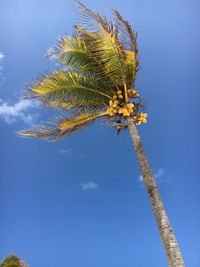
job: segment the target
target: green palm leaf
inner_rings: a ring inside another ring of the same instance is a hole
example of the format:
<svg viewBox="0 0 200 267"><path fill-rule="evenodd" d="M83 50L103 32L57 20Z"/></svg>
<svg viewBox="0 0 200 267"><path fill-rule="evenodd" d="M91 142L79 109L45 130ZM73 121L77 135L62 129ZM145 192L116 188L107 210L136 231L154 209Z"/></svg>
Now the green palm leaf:
<svg viewBox="0 0 200 267"><path fill-rule="evenodd" d="M126 101L127 101L127 89L132 87L134 84L138 62L137 55L136 36L128 22L124 20L118 12L114 11L116 18L116 24L108 20L97 13L97 14L87 8L79 2L79 7L81 18L84 22L86 29L91 27L91 19L96 27L96 31L94 35L94 32L84 33L83 35L83 29L80 33L88 49L101 63L103 67L103 71L99 75L109 76L113 81L116 87L123 87ZM129 41L130 45L128 46L123 42L124 36ZM91 41L91 35L95 36ZM88 41L88 36L90 37Z"/></svg>
<svg viewBox="0 0 200 267"><path fill-rule="evenodd" d="M68 68L73 69L77 69L94 73L96 72L94 71L100 67L98 61L93 57L91 55L87 49L83 40L78 36L74 37L66 36L67 37L62 37L58 39L58 45L51 50L48 55L49 56L56 55L59 63L63 64Z"/></svg>
<svg viewBox="0 0 200 267"><path fill-rule="evenodd" d="M96 113L96 115L93 111L92 113L82 113L70 118L65 118L60 120L56 122L54 127L51 127L47 125L43 125L39 126L34 129L30 130L26 130L19 132L18 131L18 135L25 137L34 138L38 138L42 139L53 140L55 141L63 138L63 137L76 132L91 125L95 120L102 117L106 117L108 115L107 112Z"/></svg>
<svg viewBox="0 0 200 267"><path fill-rule="evenodd" d="M95 105L97 104L103 106L112 98L110 92L108 94L102 84L98 83L94 77L90 74L86 74L62 71L56 71L52 73L47 75L46 75L36 82L29 86L28 93L28 98L36 97L43 101L46 104L51 103L51 101L55 102L64 101L65 103L65 107L69 109L83 105Z"/></svg>
<svg viewBox="0 0 200 267"><path fill-rule="evenodd" d="M107 75L111 77L114 81L120 85L124 85L120 83L124 78L124 74L125 54L122 48L118 38L118 29L117 25L113 24L112 21L108 21L105 17L95 13L89 9L85 7L82 3L78 2L79 4L80 15L84 26L85 24L85 35L82 31L80 33L89 51L102 63L103 67L103 71L102 75ZM97 31L88 32L87 29L91 27L91 21L92 21L93 29ZM95 36L91 42L91 35ZM81 28L79 26L78 30ZM90 37L88 40L88 36Z"/></svg>
<svg viewBox="0 0 200 267"><path fill-rule="evenodd" d="M126 74L127 74L126 78L128 81L130 89L134 84L136 77L136 72L138 71L139 67L138 51L137 46L137 33L134 32L131 26L128 21L124 20L120 13L116 10L114 8L113 12L115 16L115 20L119 30L119 36L120 42L123 47L124 50L129 51L127 70ZM131 51L131 56L130 54Z"/></svg>
<svg viewBox="0 0 200 267"><path fill-rule="evenodd" d="M25 263L25 262L15 255L10 255L6 257L0 262L0 267L29 267L29 265Z"/></svg>

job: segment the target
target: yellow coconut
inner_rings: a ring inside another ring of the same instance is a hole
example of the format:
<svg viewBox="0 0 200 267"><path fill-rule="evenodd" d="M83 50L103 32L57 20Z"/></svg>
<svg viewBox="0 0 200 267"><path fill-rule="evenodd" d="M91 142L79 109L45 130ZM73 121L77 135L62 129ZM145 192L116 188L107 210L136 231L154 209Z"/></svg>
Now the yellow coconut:
<svg viewBox="0 0 200 267"><path fill-rule="evenodd" d="M124 108L119 108L118 110L118 114L122 114L124 110Z"/></svg>
<svg viewBox="0 0 200 267"><path fill-rule="evenodd" d="M111 106L114 108L115 108L119 105L116 103L115 103Z"/></svg>
<svg viewBox="0 0 200 267"><path fill-rule="evenodd" d="M130 89L127 91L130 98L136 98L140 96L138 92L134 89Z"/></svg>
<svg viewBox="0 0 200 267"><path fill-rule="evenodd" d="M134 105L133 103L129 103L127 104L126 105L128 109L133 109Z"/></svg>
<svg viewBox="0 0 200 267"><path fill-rule="evenodd" d="M109 100L109 105L112 106L113 105L113 101L111 100Z"/></svg>
<svg viewBox="0 0 200 267"><path fill-rule="evenodd" d="M129 113L128 109L124 108L123 112L123 116L130 116L130 111Z"/></svg>

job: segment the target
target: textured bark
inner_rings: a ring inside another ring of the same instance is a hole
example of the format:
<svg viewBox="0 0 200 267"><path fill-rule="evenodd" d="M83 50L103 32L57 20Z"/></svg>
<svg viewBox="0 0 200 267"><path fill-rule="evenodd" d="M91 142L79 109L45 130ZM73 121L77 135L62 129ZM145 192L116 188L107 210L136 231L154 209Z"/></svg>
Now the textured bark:
<svg viewBox="0 0 200 267"><path fill-rule="evenodd" d="M185 267L177 241L172 229L165 209L162 201L160 197L156 183L150 166L146 155L139 135L135 125L132 119L128 117L127 121L129 128L130 133L134 146L138 159L145 186L147 190L151 203L154 215L155 216L160 234L164 247L168 259L169 267Z"/></svg>

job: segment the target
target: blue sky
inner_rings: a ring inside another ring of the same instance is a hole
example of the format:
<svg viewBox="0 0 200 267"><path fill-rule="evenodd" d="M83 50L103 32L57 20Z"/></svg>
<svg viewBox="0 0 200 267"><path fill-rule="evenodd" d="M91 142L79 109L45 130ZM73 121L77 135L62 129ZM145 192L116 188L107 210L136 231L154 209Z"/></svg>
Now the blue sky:
<svg viewBox="0 0 200 267"><path fill-rule="evenodd" d="M0 227L0 259L10 253L15 253L22 258L33 267L54 267L59 266L82 267L154 267L167 266L165 257L148 198L140 178L140 173L128 131L117 137L114 130L97 123L93 127L55 143L38 140L23 139L16 136L15 132L41 122L55 113L45 111L29 102L23 103L20 98L27 83L36 79L38 75L56 67L54 62L47 61L43 56L49 48L54 45L57 37L64 33L71 33L73 24L77 23L73 0L28 0L0 0L0 121L1 127L0 210L1 214ZM138 42L141 68L138 74L137 87L142 94L149 115L148 124L138 128L158 183L159 188L185 259L186 266L197 267L200 261L199 246L200 205L199 156L200 147L199 104L200 30L199 1L171 0L166 1L128 0L123 2L118 0L103 0L99 1L84 1L87 6L110 17L112 7L117 8L138 32Z"/></svg>

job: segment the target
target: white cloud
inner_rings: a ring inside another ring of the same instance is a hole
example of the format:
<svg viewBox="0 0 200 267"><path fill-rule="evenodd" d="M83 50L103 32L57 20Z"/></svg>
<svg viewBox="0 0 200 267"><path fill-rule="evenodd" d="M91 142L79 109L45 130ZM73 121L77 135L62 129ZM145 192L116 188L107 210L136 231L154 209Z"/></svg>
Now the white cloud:
<svg viewBox="0 0 200 267"><path fill-rule="evenodd" d="M5 56L1 51L0 54L0 60L2 60Z"/></svg>
<svg viewBox="0 0 200 267"><path fill-rule="evenodd" d="M80 184L81 188L81 190L86 191L96 190L100 187L99 186L97 183L90 181L89 182L83 183Z"/></svg>
<svg viewBox="0 0 200 267"><path fill-rule="evenodd" d="M32 102L29 100L21 100L18 102L12 105L9 104L5 101L1 99L0 100L0 119L4 120L6 123L10 124L14 122L18 119L20 119L27 123L31 123L33 118L32 115L28 114L27 115L27 110L32 107L33 107L33 102ZM1 52L0 53L0 89L3 89L3 86L5 82L6 78L3 74L3 71L4 69L1 62L4 58L5 56L6 55Z"/></svg>
<svg viewBox="0 0 200 267"><path fill-rule="evenodd" d="M70 148L66 149L60 149L59 152L60 154L64 155L68 158L71 158L72 156L72 149Z"/></svg>
<svg viewBox="0 0 200 267"><path fill-rule="evenodd" d="M161 179L163 176L165 172L166 171L162 168L159 168L154 174L154 176L157 181L161 181ZM138 178L139 182L143 182L143 178L141 174Z"/></svg>
<svg viewBox="0 0 200 267"><path fill-rule="evenodd" d="M32 115L26 113L26 112L29 108L33 106L33 104L31 101L27 100L21 100L18 102L12 105L10 105L5 101L2 99L0 99L0 119L4 120L6 123L10 124L14 122L18 119L20 119L27 123L31 123L32 121ZM5 55L4 53L0 52L0 89L2 89L6 79L4 75L3 76L3 71L4 69L1 62L4 59Z"/></svg>
<svg viewBox="0 0 200 267"><path fill-rule="evenodd" d="M18 119L20 119L27 123L31 123L32 121L32 117L30 114L26 114L26 112L29 108L33 107L33 103L31 101L27 100L21 100L18 102L12 105L7 104L7 102L6 102L1 99L0 100L0 118L6 122L6 123L10 124Z"/></svg>
<svg viewBox="0 0 200 267"><path fill-rule="evenodd" d="M143 182L143 176L141 174L138 178L139 182Z"/></svg>

